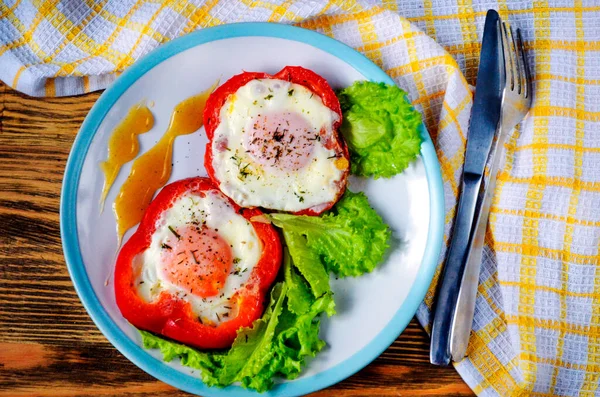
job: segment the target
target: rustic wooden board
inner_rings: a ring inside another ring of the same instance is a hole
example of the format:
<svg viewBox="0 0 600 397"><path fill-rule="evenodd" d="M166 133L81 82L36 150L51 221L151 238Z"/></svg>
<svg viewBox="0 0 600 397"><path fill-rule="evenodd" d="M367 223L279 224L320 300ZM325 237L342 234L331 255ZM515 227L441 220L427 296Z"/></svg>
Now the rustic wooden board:
<svg viewBox="0 0 600 397"><path fill-rule="evenodd" d="M32 98L16 92L0 82L0 397L35 396L86 396L117 395L138 396L177 396L186 394L156 380L139 369L118 352L97 329L83 308L75 292L67 271L61 247L58 210L63 172L73 140L85 116L98 97L99 93L67 98ZM320 396L473 396L472 392L453 369L436 367L428 363L428 336L414 319L405 332L377 360L355 375L335 386L314 394Z"/></svg>

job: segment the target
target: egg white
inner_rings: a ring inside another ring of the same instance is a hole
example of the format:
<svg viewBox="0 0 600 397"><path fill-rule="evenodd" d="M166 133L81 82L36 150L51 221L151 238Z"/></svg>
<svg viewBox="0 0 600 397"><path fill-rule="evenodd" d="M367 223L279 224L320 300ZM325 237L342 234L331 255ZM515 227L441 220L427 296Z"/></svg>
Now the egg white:
<svg viewBox="0 0 600 397"><path fill-rule="evenodd" d="M307 165L295 171L289 170L275 174L266 167L258 163L247 153L243 144L244 129L249 121L266 112L291 112L300 113L316 133L324 129L329 136L333 136L332 125L340 118L337 114L322 103L321 98L303 86L286 81L273 79L252 80L240 88L235 94L231 95L221 109L219 125L215 131L212 143L212 164L216 177L219 181L221 191L243 207L252 207L259 206L271 209L294 212L328 203L335 199L339 190L338 183L343 176L344 171L335 166L335 150L326 149L319 139L314 141L314 147ZM227 142L227 150L219 149L220 142Z"/></svg>
<svg viewBox="0 0 600 397"><path fill-rule="evenodd" d="M165 211L157 221L156 230L152 236L151 244L142 254L138 255L136 259L141 267L141 271L136 283L140 296L148 302L153 302L158 298L161 292L165 291L190 303L195 314L203 319L218 324L227 317L229 312L236 309L229 300L247 281L253 269L258 262L262 254L262 244L253 227L244 217L238 214L221 193L214 190L206 192L205 198L193 193L186 194L177 199L169 209ZM207 227L217 230L219 235L230 245L233 257L238 259L233 266L237 270L234 274L230 273L219 295L208 298L204 298L190 294L179 286L173 284L162 275L160 270L161 247L172 235L169 226L175 228L187 225L193 222L205 223Z"/></svg>

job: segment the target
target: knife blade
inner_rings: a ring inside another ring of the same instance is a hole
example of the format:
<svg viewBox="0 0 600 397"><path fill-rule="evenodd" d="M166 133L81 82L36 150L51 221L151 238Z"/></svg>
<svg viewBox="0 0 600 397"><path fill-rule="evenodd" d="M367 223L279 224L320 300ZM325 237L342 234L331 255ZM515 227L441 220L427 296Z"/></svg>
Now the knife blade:
<svg viewBox="0 0 600 397"><path fill-rule="evenodd" d="M475 94L468 133L460 196L449 248L444 267L440 286L438 290L436 307L432 327L430 357L431 363L438 365L447 365L451 362L450 334L468 254L473 239L474 220L478 218L478 205L480 205L480 190L485 168L500 117L502 89L501 82L501 49L499 33L499 15L495 10L489 10L486 15Z"/></svg>

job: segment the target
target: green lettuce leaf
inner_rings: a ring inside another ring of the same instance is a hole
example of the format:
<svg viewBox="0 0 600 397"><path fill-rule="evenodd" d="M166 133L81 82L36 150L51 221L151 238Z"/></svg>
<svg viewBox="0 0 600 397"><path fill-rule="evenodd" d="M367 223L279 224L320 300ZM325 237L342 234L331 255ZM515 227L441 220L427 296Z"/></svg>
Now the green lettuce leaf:
<svg viewBox="0 0 600 397"><path fill-rule="evenodd" d="M221 361L222 369L217 372L220 384L227 385L240 380L243 386L252 388L258 391L267 391L272 385L272 377L277 371L279 365L274 347L275 332L287 293L287 286L283 283L277 283L273 288L271 294L271 303L261 319L255 321L251 328L242 328L228 353Z"/></svg>
<svg viewBox="0 0 600 397"><path fill-rule="evenodd" d="M318 253L307 248L306 238L302 237L302 233L292 228L284 228L283 232L285 241L290 254L296 267L302 275L307 281L314 297L316 298L331 292L329 284L329 274L321 262ZM280 214L271 214L274 215L282 215Z"/></svg>
<svg viewBox="0 0 600 397"><path fill-rule="evenodd" d="M422 140L419 131L422 122L420 113L413 108L406 98L406 92L394 85L362 81L342 90L337 94L342 108L343 118L341 131L349 147L351 156L351 172L358 176L390 177L403 171L411 161L415 159L419 153Z"/></svg>
<svg viewBox="0 0 600 397"><path fill-rule="evenodd" d="M315 254L323 261L329 271L333 272L340 276L358 276L371 271L381 262L388 247L391 234L389 228L378 214L370 207L367 197L362 193L353 193L347 190L341 200L326 214L320 217L291 215L278 213L268 215L273 223L284 230L284 236L294 263L304 263L305 259ZM307 279L306 274L302 273Z"/></svg>
<svg viewBox="0 0 600 397"><path fill-rule="evenodd" d="M297 273L292 266L290 256L287 250L284 253L284 275L286 283L288 286L288 298L287 305L290 312L296 315L301 315L309 311L314 300L313 292L308 284L302 276ZM328 275L325 273L327 277L328 282Z"/></svg>
<svg viewBox="0 0 600 397"><path fill-rule="evenodd" d="M146 331L138 330L141 335L144 349L159 349L163 356L164 361L169 362L176 358L180 358L182 365L200 369L207 368L211 368L215 366L214 355L198 351L188 346L169 340L163 338Z"/></svg>

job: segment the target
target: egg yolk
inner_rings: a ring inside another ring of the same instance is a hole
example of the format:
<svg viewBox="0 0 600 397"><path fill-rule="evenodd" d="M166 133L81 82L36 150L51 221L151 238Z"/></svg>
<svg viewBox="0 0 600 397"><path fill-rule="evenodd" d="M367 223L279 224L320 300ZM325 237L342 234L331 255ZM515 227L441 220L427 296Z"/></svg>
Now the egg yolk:
<svg viewBox="0 0 600 397"><path fill-rule="evenodd" d="M193 224L175 229L170 227L171 235L162 245L161 270L165 279L193 295L205 298L217 295L224 286L231 268L233 261L231 248L225 240L218 234L218 230Z"/></svg>
<svg viewBox="0 0 600 397"><path fill-rule="evenodd" d="M313 150L315 141L321 139L319 132L315 132L307 120L300 114L293 112L269 112L252 118L246 128L243 144L246 150L257 163L281 170L298 170L306 166Z"/></svg>

